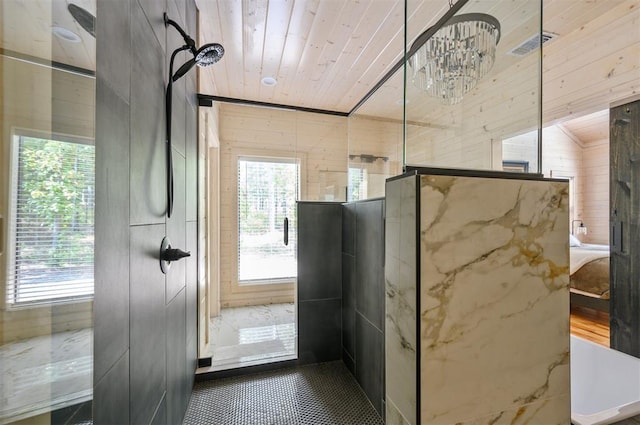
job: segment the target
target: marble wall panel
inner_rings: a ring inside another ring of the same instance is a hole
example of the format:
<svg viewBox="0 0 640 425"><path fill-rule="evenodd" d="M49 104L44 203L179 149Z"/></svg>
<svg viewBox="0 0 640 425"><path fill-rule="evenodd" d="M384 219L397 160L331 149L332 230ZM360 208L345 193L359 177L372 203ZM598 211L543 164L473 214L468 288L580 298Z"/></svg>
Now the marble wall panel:
<svg viewBox="0 0 640 425"><path fill-rule="evenodd" d="M416 318L417 254L416 181L415 176L386 182L385 263L385 354L386 424L417 424L417 325Z"/></svg>
<svg viewBox="0 0 640 425"><path fill-rule="evenodd" d="M529 421L540 423L570 423L569 367L568 186L565 182L538 181L433 175L421 175L420 180L420 363L421 397L420 418L423 423L472 423L500 412L517 412L536 403L538 407L526 410Z"/></svg>

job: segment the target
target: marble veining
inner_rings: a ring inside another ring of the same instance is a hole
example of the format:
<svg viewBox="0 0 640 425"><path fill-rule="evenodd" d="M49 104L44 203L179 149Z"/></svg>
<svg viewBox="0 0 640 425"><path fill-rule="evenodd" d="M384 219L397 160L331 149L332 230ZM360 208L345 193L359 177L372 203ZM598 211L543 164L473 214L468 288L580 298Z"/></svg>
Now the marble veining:
<svg viewBox="0 0 640 425"><path fill-rule="evenodd" d="M209 350L204 354L212 357L212 367L198 369L198 373L248 366L276 361L296 359L296 311L294 303L285 303L221 309L221 316L210 319L210 341Z"/></svg>
<svg viewBox="0 0 640 425"><path fill-rule="evenodd" d="M421 420L426 423L504 423L508 417L516 423L522 418L549 418L550 423L569 423L570 405L556 402L569 394L568 263L568 200L567 183L443 176L420 176L420 261L421 409Z"/></svg>
<svg viewBox="0 0 640 425"><path fill-rule="evenodd" d="M385 237L385 323L386 393L386 424L415 424L417 409L416 391L417 387L416 363L417 357L416 285L417 275L416 261L417 253L416 240L417 236L416 207L416 179L401 179L387 182Z"/></svg>
<svg viewBox="0 0 640 425"><path fill-rule="evenodd" d="M17 341L0 346L0 368L2 375L0 381L0 423L7 423L26 418L92 399L93 357L93 328L63 332Z"/></svg>

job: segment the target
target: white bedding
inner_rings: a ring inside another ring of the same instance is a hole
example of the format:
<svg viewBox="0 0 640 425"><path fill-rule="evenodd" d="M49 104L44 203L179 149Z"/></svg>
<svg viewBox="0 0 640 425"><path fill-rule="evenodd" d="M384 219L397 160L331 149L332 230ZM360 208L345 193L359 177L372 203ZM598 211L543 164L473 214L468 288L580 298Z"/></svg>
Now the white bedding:
<svg viewBox="0 0 640 425"><path fill-rule="evenodd" d="M609 245L584 244L584 243L577 247L570 247L570 275L574 274L578 270L583 266L591 261L601 258L609 257Z"/></svg>

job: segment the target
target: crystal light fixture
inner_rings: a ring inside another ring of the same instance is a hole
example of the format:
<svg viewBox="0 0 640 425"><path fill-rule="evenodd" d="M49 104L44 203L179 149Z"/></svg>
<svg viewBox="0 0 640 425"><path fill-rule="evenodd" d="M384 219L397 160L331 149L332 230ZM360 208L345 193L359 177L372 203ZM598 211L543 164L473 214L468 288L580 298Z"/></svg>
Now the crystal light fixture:
<svg viewBox="0 0 640 425"><path fill-rule="evenodd" d="M410 51L416 51L409 59L409 64L412 69L412 80L414 85L423 90L429 95L440 99L443 104L453 105L459 103L465 94L474 88L478 83L494 66L496 47L500 39L500 23L496 18L490 15L478 13L455 15L443 26L424 41L429 30L425 31L413 44Z"/></svg>

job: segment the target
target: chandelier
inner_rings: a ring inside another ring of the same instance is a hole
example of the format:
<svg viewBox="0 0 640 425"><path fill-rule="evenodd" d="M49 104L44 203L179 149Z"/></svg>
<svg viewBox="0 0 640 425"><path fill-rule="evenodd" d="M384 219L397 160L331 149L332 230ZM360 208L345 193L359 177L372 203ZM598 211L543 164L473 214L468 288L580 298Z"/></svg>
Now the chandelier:
<svg viewBox="0 0 640 425"><path fill-rule="evenodd" d="M459 103L465 94L477 86L479 81L490 71L494 64L496 47L500 38L500 22L494 17L486 14L476 13L455 16L423 42L424 38L429 30L425 31L412 45L411 50L416 52L409 58L409 64L412 69L412 81L415 86L423 90L429 95L440 99L443 104L453 105Z"/></svg>

